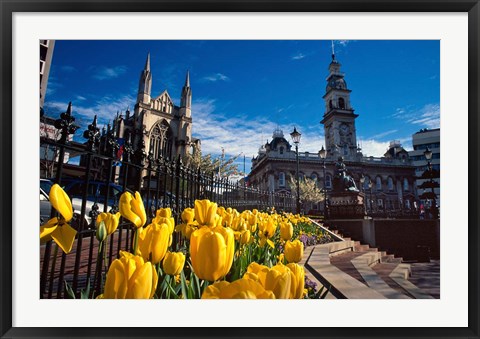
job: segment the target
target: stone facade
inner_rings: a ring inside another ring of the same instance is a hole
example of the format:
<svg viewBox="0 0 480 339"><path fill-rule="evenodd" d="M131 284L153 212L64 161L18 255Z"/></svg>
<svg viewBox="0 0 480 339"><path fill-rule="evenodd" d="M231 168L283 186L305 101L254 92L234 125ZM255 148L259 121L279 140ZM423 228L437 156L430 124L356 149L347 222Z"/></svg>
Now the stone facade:
<svg viewBox="0 0 480 339"><path fill-rule="evenodd" d="M131 134L133 143L138 144L144 143L147 155L151 150L155 159L162 157L170 159L174 159L187 153L200 148L200 140L192 138L192 118L191 114L192 92L190 85L190 81L189 72L187 71L185 83L182 89L180 106L174 104L167 90L164 91L156 97L151 97L152 77L150 66L150 54L148 54L144 68L140 74L139 85L135 107L132 116L128 110L125 112L125 116L119 115L114 121L114 125L119 139L127 139L129 134Z"/></svg>
<svg viewBox="0 0 480 339"><path fill-rule="evenodd" d="M340 72L340 65L333 56L329 69L330 74L327 78L326 93L323 97L325 104L325 112L321 121L324 127L327 154L325 160L321 159L318 152L299 152L299 178L307 177L316 180L320 188L326 187L327 192L332 189L332 182L335 172L335 164L339 156L343 156L348 174L352 176L359 190L365 193L365 207L368 213L405 210L412 210L416 201L415 168L409 158L408 152L403 149L399 142L391 142L389 150L381 157L366 157L361 153L361 149L357 146L355 120L359 115L355 114L350 102L350 92L344 78L344 74ZM296 179L296 154L294 149L284 136L283 132L278 128L273 132L272 141L261 146L257 156L252 159L252 169L249 175L249 183L251 187L274 192L290 192L289 178ZM323 203L318 202L303 207L305 212L323 210ZM364 185L360 185L360 179L363 175Z"/></svg>

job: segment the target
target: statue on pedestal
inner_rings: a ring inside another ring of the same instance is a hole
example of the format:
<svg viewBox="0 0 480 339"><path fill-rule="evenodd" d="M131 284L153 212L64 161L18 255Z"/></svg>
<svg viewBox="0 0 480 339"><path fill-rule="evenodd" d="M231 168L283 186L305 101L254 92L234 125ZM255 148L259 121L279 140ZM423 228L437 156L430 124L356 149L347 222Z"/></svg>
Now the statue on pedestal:
<svg viewBox="0 0 480 339"><path fill-rule="evenodd" d="M336 173L333 180L333 191L340 192L360 192L357 188L354 180L351 176L347 174L346 166L345 166L343 157L340 155L336 164Z"/></svg>

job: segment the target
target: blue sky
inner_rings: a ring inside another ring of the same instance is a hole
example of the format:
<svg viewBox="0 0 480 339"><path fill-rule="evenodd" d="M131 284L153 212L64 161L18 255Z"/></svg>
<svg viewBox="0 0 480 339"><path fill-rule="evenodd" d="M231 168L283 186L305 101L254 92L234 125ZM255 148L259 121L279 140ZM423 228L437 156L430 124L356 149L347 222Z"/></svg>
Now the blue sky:
<svg viewBox="0 0 480 339"><path fill-rule="evenodd" d="M119 111L124 112L127 107L134 108L140 72L144 66L147 53L151 53L152 96L156 97L166 89L178 106L186 71L190 71L193 96L193 136L201 139L203 154L219 155L223 146L228 157L242 153L246 155L248 173L251 157L256 154L261 144L271 139L273 130L279 125L287 138L295 125L302 135L299 151L317 152L324 144L323 126L319 123L324 113L323 98L332 50L330 40L247 40L221 41L217 40L111 41L76 41L56 41L45 102L46 115L55 117L66 109L68 102L72 101L73 113L81 127L74 139L83 142L82 133L95 114L99 116L99 124L106 124ZM351 104L359 116L356 121L357 137L366 155L382 156L391 140L400 140L407 150L411 149L411 135L422 128L436 128L440 126L440 42L419 40L335 40L334 44L336 58L342 65L342 70L351 93ZM237 162L243 170L243 157Z"/></svg>

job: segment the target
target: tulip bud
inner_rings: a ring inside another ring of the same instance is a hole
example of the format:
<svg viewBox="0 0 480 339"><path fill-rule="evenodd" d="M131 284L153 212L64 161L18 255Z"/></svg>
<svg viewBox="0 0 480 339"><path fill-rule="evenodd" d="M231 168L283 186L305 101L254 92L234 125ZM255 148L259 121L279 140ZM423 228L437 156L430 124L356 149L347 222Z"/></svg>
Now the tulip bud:
<svg viewBox="0 0 480 339"><path fill-rule="evenodd" d="M288 222L285 222L280 225L280 235L283 240L287 241L291 239L293 235L293 228L292 224Z"/></svg>
<svg viewBox="0 0 480 339"><path fill-rule="evenodd" d="M284 252L286 260L290 263L294 262L297 263L301 261L303 257L304 247L302 241L301 243L298 239L294 241L293 242L289 241L286 242Z"/></svg>
<svg viewBox="0 0 480 339"><path fill-rule="evenodd" d="M185 208L181 215L182 221L185 223L189 223L193 222L195 214L194 209L192 208Z"/></svg>
<svg viewBox="0 0 480 339"><path fill-rule="evenodd" d="M225 276L229 271L233 263L234 249L234 233L230 228L216 227L214 228L202 227L192 233L190 239L190 253L192 266L195 274L201 279L211 281L215 281Z"/></svg>
<svg viewBox="0 0 480 339"><path fill-rule="evenodd" d="M146 222L147 218L143 202L139 193L135 191L135 197L128 191L122 194L120 198L119 204L120 212L122 216L130 221L138 228L142 227Z"/></svg>
<svg viewBox="0 0 480 339"><path fill-rule="evenodd" d="M251 234L249 230L246 230L241 233L240 239L240 243L243 245L247 244L249 243Z"/></svg>
<svg viewBox="0 0 480 339"><path fill-rule="evenodd" d="M210 201L206 199L204 200L195 200L195 208L194 206L195 213L195 217L200 226L214 226L216 222L216 216L217 204Z"/></svg>
<svg viewBox="0 0 480 339"><path fill-rule="evenodd" d="M185 261L185 255L181 252L167 252L163 260L163 268L165 273L171 275L179 275L183 269Z"/></svg>
<svg viewBox="0 0 480 339"><path fill-rule="evenodd" d="M164 257L166 253L168 248L171 235L170 233L169 226L165 223L160 225L156 223L152 223L141 231L138 242L138 247L139 253L146 262L151 258L151 262L154 264L158 264Z"/></svg>
<svg viewBox="0 0 480 339"><path fill-rule="evenodd" d="M150 262L146 262L139 256L135 256L128 252L120 251L120 258L113 261L107 273L104 289L103 299L149 299L153 297L158 283L158 277L155 268Z"/></svg>
<svg viewBox="0 0 480 339"><path fill-rule="evenodd" d="M202 299L275 299L275 295L270 291L266 290L260 283L249 279L239 279L231 283L224 281L218 282L207 287L202 295Z"/></svg>
<svg viewBox="0 0 480 339"><path fill-rule="evenodd" d="M103 242L107 237L107 232L104 221L101 221L101 222L97 224L96 237L99 242Z"/></svg>

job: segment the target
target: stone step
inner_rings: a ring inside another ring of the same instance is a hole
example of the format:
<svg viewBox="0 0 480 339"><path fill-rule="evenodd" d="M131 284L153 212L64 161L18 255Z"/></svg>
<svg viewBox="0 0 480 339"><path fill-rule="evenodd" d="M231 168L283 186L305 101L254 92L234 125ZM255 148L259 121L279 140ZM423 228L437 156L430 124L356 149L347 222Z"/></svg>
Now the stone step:
<svg viewBox="0 0 480 339"><path fill-rule="evenodd" d="M353 265L358 272L369 287L382 294L387 298L392 299L410 299L409 297L402 293L390 287L371 267L375 265L380 262L381 258L381 253L377 252L367 252L355 258L351 261Z"/></svg>
<svg viewBox="0 0 480 339"><path fill-rule="evenodd" d="M338 298L359 299L385 299L385 296L364 284L359 281L330 263L330 258L331 250L338 252L338 248L342 246L337 243L316 245L308 260L306 262L305 267L320 281L332 285L331 293ZM343 244L343 248L348 248L347 244Z"/></svg>
<svg viewBox="0 0 480 339"><path fill-rule="evenodd" d="M419 288L408 280L407 280L411 273L411 268L409 264L398 264L396 268L390 273L389 277L416 299L434 299L434 297Z"/></svg>

